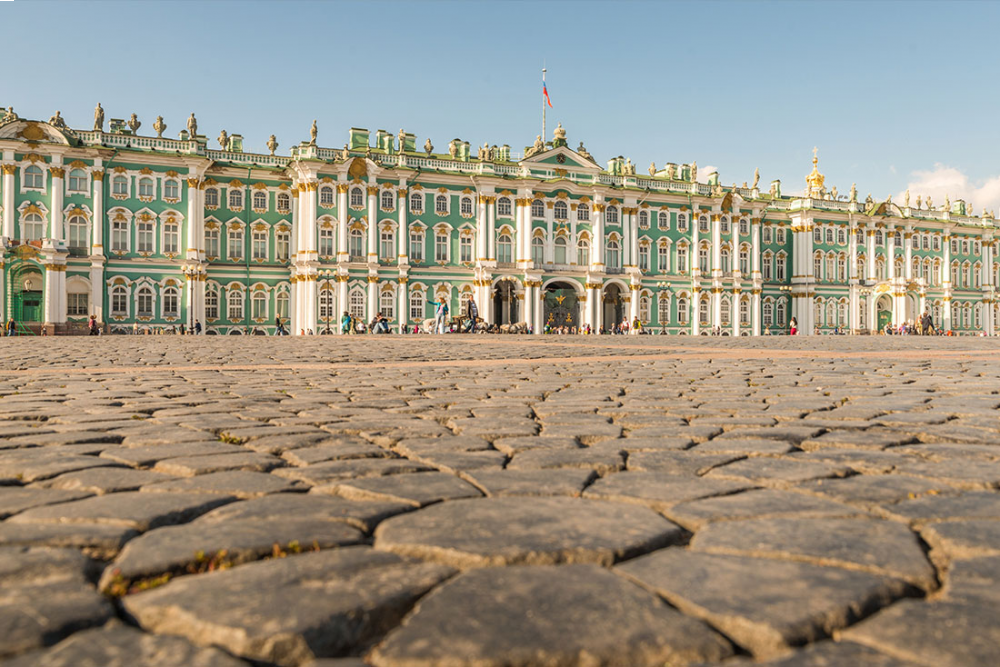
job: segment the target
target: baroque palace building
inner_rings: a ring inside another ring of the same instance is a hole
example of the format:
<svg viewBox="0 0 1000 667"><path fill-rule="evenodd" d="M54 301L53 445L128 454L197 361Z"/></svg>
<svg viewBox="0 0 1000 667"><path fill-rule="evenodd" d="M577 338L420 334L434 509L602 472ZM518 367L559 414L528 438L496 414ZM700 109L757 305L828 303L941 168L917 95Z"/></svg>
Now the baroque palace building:
<svg viewBox="0 0 1000 667"><path fill-rule="evenodd" d="M537 334L547 325L607 327L628 317L659 333L697 335L717 329L732 336L785 332L794 316L802 333L870 330L931 312L936 325L962 333L994 334L998 315L995 222L991 213L975 218L964 201L875 201L827 189L815 155L803 194L784 195L777 180L764 192L757 185L721 186L716 175L698 183L697 164L669 164L640 177L629 159L612 158L603 169L582 145L572 150L560 125L549 143L539 138L518 157L506 145L475 148L456 138L443 154L409 134L351 129L344 148L320 148L315 122L310 137L280 157L272 134L268 154L244 153L240 134L220 134L220 150L210 149L192 114L178 139L165 138L162 116L153 125L156 136L140 135L140 120L111 120L108 132L99 105L92 130L71 130L58 113L45 123L0 110L1 315L51 333L82 331L91 313L112 333L201 322L210 335L274 331L275 317L290 319L290 331L338 332L343 310L365 320L383 312L397 331L433 316L433 301L445 299L456 314L474 297L484 320L493 323L527 322Z"/></svg>

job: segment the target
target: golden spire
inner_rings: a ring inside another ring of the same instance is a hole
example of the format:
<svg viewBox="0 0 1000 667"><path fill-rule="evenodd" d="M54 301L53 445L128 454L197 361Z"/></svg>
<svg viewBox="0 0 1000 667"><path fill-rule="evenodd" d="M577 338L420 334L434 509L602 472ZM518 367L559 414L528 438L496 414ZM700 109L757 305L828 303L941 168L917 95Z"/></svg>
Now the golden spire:
<svg viewBox="0 0 1000 667"><path fill-rule="evenodd" d="M819 196L824 187L825 176L818 171L818 148L814 147L813 168L811 172L806 178L808 189L807 194L814 196Z"/></svg>

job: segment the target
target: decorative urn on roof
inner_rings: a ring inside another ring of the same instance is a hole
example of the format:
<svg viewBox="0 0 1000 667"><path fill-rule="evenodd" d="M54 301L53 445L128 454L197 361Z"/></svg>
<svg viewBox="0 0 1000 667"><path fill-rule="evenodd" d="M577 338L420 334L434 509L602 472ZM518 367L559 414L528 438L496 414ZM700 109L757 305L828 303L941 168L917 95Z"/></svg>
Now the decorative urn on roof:
<svg viewBox="0 0 1000 667"><path fill-rule="evenodd" d="M818 148L813 148L814 155L813 160L813 168L810 174L806 177L807 187L807 196L817 198L821 198L824 188L825 176L818 171Z"/></svg>

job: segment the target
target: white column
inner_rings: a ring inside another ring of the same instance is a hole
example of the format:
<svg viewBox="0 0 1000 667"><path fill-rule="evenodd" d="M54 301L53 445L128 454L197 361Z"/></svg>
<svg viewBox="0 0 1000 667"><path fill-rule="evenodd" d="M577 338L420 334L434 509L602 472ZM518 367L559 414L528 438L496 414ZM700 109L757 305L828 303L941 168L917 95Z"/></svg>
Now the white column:
<svg viewBox="0 0 1000 667"><path fill-rule="evenodd" d="M366 324L373 318L378 311L379 306L378 299L379 295L378 290L378 277L370 275L368 277L367 301Z"/></svg>
<svg viewBox="0 0 1000 667"><path fill-rule="evenodd" d="M689 267L691 276L697 276L700 280L699 249L698 245L699 239L699 222L700 214L698 210L693 210L691 216L690 232L691 236L691 248L689 254Z"/></svg>
<svg viewBox="0 0 1000 667"><path fill-rule="evenodd" d="M408 283L408 277L400 277L398 283L398 314L397 321L399 324L399 333L403 334L407 333L407 325L409 318Z"/></svg>
<svg viewBox="0 0 1000 667"><path fill-rule="evenodd" d="M630 284L630 302L629 321L631 326L639 315L639 299L641 284Z"/></svg>
<svg viewBox="0 0 1000 667"><path fill-rule="evenodd" d="M300 195L303 204L300 213L299 224L302 231L300 237L302 244L299 252L307 251L307 256L301 256L302 261L314 261L318 260L316 222L318 186L318 181L311 180L306 183L306 189ZM315 292L315 283L313 288Z"/></svg>
<svg viewBox="0 0 1000 667"><path fill-rule="evenodd" d="M515 242L516 254L515 261L520 268L531 258L530 249L531 223L530 209L531 201L530 197L518 197L516 201L517 205L516 212L516 244Z"/></svg>
<svg viewBox="0 0 1000 667"><path fill-rule="evenodd" d="M51 204L50 219L51 223L50 228L50 238L66 241L66 236L63 220L64 184L64 169L60 166L53 166L49 168L50 176L50 200ZM56 159L60 159L57 155Z"/></svg>
<svg viewBox="0 0 1000 667"><path fill-rule="evenodd" d="M714 214L711 221L712 225L712 278L721 278L721 218L720 214Z"/></svg>
<svg viewBox="0 0 1000 667"><path fill-rule="evenodd" d="M1 237L13 239L15 235L15 225L16 213L14 204L15 196L14 176L17 170L17 166L13 164L2 164L2 186L3 190L2 199L2 211L3 223Z"/></svg>
<svg viewBox="0 0 1000 667"><path fill-rule="evenodd" d="M544 218L546 227L546 239L543 258L546 263L554 263L554 201L547 201L545 204L545 214Z"/></svg>
<svg viewBox="0 0 1000 667"><path fill-rule="evenodd" d="M539 335L543 332L544 326L543 292L541 288L542 280L536 280L533 288L534 294L534 318L535 324L533 328L534 334Z"/></svg>
<svg viewBox="0 0 1000 667"><path fill-rule="evenodd" d="M876 261L875 230L871 228L866 229L868 245L867 262L867 278L869 282L874 282L876 279Z"/></svg>
<svg viewBox="0 0 1000 667"><path fill-rule="evenodd" d="M204 235L202 230L203 224L203 213L204 209L201 205L200 189L201 183L198 177L190 177L186 179L187 187L187 235L186 242L187 250L185 254L187 259L199 260L204 258ZM98 246L100 242L95 231L94 240L94 245ZM94 200L96 209L97 195L97 188L95 186ZM226 242L220 236L220 244Z"/></svg>
<svg viewBox="0 0 1000 667"><path fill-rule="evenodd" d="M752 292L751 299L751 311L752 335L759 336L762 334L761 321L761 291L755 288Z"/></svg>
<svg viewBox="0 0 1000 667"><path fill-rule="evenodd" d="M735 338L740 336L741 320L740 322L741 310L741 299L742 295L740 289L737 288L733 290L732 297L733 301L732 302L731 316L732 324L732 334Z"/></svg>
<svg viewBox="0 0 1000 667"><path fill-rule="evenodd" d="M397 198L398 214L398 236L397 240L398 246L398 255L397 259L398 265L403 266L408 265L408 221L407 217L408 213L408 194L406 188L406 178L401 178L399 184L399 193Z"/></svg>
<svg viewBox="0 0 1000 667"><path fill-rule="evenodd" d="M907 281L912 280L912 255L913 235L912 228L908 228L904 234L903 239L905 249L904 250L904 275Z"/></svg>
<svg viewBox="0 0 1000 667"><path fill-rule="evenodd" d="M312 330L314 334L318 334L317 284L317 276L313 274L301 276L299 284L302 295L303 307L304 311L302 319L302 327L307 331Z"/></svg>
<svg viewBox="0 0 1000 667"><path fill-rule="evenodd" d="M623 268L632 267L632 222L630 212L630 207L624 205L620 207L620 211L622 230L621 257L621 264Z"/></svg>
<svg viewBox="0 0 1000 667"><path fill-rule="evenodd" d="M43 296L45 313L45 324L60 324L66 322L66 265L58 263L46 263L45 268L44 292Z"/></svg>
<svg viewBox="0 0 1000 667"><path fill-rule="evenodd" d="M692 291L692 297L689 309L689 313L691 321L691 335L696 336L700 335L700 301L701 291L699 286L695 285L695 287Z"/></svg>
<svg viewBox="0 0 1000 667"><path fill-rule="evenodd" d="M345 183L339 183L337 187L338 197L337 211L338 217L338 237L337 258L338 262L344 263L349 261L348 234L347 223L348 225L347 207L349 186Z"/></svg>
<svg viewBox="0 0 1000 667"><path fill-rule="evenodd" d="M591 247L591 271L604 272L604 254L605 244L604 221L604 213L605 205L601 202L595 202L593 206L593 221L592 225L593 233L593 237Z"/></svg>
<svg viewBox="0 0 1000 667"><path fill-rule="evenodd" d="M891 282L896 278L895 269L895 229L891 227L888 228L886 233L887 255L887 274ZM895 320L893 324L899 324Z"/></svg>
<svg viewBox="0 0 1000 667"><path fill-rule="evenodd" d="M298 235L300 234L299 215L299 189L294 182L291 188L292 203L291 214L291 228L289 240L289 248L290 264L294 265L297 260L299 249L299 242Z"/></svg>
<svg viewBox="0 0 1000 667"><path fill-rule="evenodd" d="M478 201L477 230L477 258L480 264L489 258L489 224L487 210L487 202L489 198L485 195L480 195Z"/></svg>
<svg viewBox="0 0 1000 667"><path fill-rule="evenodd" d="M761 252L760 247L760 218L754 217L751 224L751 278L755 281L760 280L760 256Z"/></svg>
<svg viewBox="0 0 1000 667"><path fill-rule="evenodd" d="M378 262L378 239L379 235L378 222L378 210L377 206L378 188L374 184L374 178L367 189L368 199L367 198L368 217L367 244L367 262L377 264ZM377 309L377 303L372 306Z"/></svg>
<svg viewBox="0 0 1000 667"><path fill-rule="evenodd" d="M338 275L337 280L338 302L341 312L337 314L339 325L339 330L341 334L346 333L343 328L341 319L343 311L349 311L349 307L347 275Z"/></svg>

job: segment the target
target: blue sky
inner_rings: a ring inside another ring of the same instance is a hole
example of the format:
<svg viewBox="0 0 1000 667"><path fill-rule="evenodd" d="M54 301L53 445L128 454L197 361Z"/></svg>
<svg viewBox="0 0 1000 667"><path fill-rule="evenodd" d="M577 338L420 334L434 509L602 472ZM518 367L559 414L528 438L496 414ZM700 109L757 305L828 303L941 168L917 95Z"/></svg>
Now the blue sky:
<svg viewBox="0 0 1000 667"><path fill-rule="evenodd" d="M1000 168L994 158L1000 128L995 78L1000 52L995 43L1000 4L991 2L415 2L44 2L17 0L0 4L6 54L32 53L30 61L17 57L0 68L0 105L13 105L22 116L46 119L58 108L72 126L89 126L97 100L112 119L137 113L147 132L160 114L174 137L191 111L197 112L200 130L214 139L222 129L244 135L248 150L263 151L268 134L276 133L282 153L307 136L312 118L318 119L321 145L342 146L351 126L415 132L420 146L428 135L440 150L455 136L474 143L508 143L520 151L541 131L541 66L546 64L553 107L549 112L549 133L561 121L574 148L580 140L602 162L618 154L631 158L643 174L650 162L691 162L718 168L724 183L749 181L758 166L763 184L780 177L785 193L801 190L815 144L827 182L846 194L852 182L879 199L903 192L969 197L976 206L1000 207Z"/></svg>

